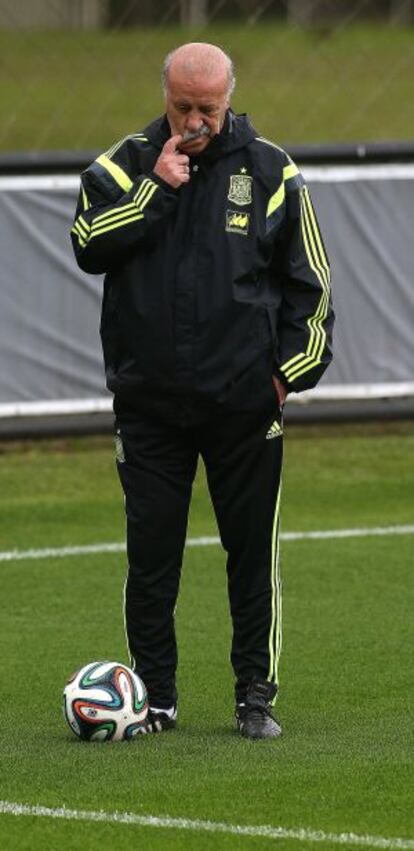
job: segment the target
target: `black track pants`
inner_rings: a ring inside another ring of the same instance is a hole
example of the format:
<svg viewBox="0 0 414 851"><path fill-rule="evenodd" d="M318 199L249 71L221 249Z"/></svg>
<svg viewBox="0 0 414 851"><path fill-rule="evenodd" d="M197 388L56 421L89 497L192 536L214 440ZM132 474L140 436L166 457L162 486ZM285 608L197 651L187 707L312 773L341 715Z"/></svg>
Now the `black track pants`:
<svg viewBox="0 0 414 851"><path fill-rule="evenodd" d="M174 624L174 610L178 591L191 491L199 453L204 458L209 487L223 545L228 554L227 565L229 597L233 626L232 663L236 678L236 700L243 700L248 682L255 676L277 683L279 654L281 647L281 596L278 551L279 514L282 443L280 413L275 405L273 410L260 414L224 415L193 427L174 426L137 417L132 421L117 420L117 449L118 469L125 496L127 523L127 547L129 567L125 592L125 608L128 643L136 671L147 685L152 706L169 707L176 698L175 681L177 658Z"/></svg>

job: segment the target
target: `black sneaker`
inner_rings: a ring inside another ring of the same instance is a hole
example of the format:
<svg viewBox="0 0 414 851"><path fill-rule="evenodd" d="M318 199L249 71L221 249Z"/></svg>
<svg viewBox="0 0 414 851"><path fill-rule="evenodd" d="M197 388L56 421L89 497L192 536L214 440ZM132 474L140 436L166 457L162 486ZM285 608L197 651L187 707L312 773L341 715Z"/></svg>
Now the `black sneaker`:
<svg viewBox="0 0 414 851"><path fill-rule="evenodd" d="M274 738L279 736L282 731L280 725L271 713L270 702L276 694L276 685L266 681L254 680L249 685L245 702L236 704L236 722L241 735L247 738L253 739Z"/></svg>
<svg viewBox="0 0 414 851"><path fill-rule="evenodd" d="M152 733L157 733L176 728L177 722L177 706L173 706L167 710L151 707L150 708L146 719L139 731L141 734Z"/></svg>

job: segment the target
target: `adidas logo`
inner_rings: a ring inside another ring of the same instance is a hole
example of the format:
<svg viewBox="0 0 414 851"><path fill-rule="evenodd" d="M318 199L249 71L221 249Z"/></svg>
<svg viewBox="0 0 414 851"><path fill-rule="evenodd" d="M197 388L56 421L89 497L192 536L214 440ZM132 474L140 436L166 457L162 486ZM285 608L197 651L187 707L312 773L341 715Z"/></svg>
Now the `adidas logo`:
<svg viewBox="0 0 414 851"><path fill-rule="evenodd" d="M268 431L266 435L266 440L269 440L280 436L283 434L283 430L281 426L278 422L279 421L275 420Z"/></svg>

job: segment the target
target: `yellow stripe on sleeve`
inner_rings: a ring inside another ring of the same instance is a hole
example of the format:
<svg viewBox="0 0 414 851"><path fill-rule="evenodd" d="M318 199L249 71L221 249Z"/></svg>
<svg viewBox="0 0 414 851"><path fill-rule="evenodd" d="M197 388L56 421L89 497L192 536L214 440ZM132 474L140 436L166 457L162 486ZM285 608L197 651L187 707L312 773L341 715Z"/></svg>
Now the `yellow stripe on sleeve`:
<svg viewBox="0 0 414 851"><path fill-rule="evenodd" d="M105 153L108 158L112 158L112 157L122 145L130 139L139 141L148 142L148 140L142 132L137 134L131 134L124 137L113 145L110 149L108 149Z"/></svg>
<svg viewBox="0 0 414 851"><path fill-rule="evenodd" d="M285 199L285 188L283 180L278 189L274 195L270 198L267 209L266 214L266 219L270 216L281 206Z"/></svg>
<svg viewBox="0 0 414 851"><path fill-rule="evenodd" d="M157 190L159 188L157 184L152 184L149 188L144 199L139 203L138 208L138 209L143 210L147 205Z"/></svg>
<svg viewBox="0 0 414 851"><path fill-rule="evenodd" d="M112 216L104 220L97 223L94 222L91 229L91 234L95 235L99 232L100 233L106 232L109 228L110 225L116 225L121 226L125 223L128 223L135 215L138 212L134 205L131 210L128 204L128 209L123 209Z"/></svg>
<svg viewBox="0 0 414 851"><path fill-rule="evenodd" d="M309 265L319 281L322 292L315 312L307 321L310 334L306 353L302 352L288 360L281 368L288 381L292 381L305 373L320 363L326 341L326 334L323 324L328 314L330 285L330 271L328 262L307 188L303 187L301 194L301 222L302 236Z"/></svg>
<svg viewBox="0 0 414 851"><path fill-rule="evenodd" d="M126 172L119 166L113 163L104 153L97 158L96 162L98 163L109 172L117 184L126 192L130 190L133 184Z"/></svg>
<svg viewBox="0 0 414 851"><path fill-rule="evenodd" d="M85 211L90 208L90 203L85 190L83 186L81 188L83 207L84 211Z"/></svg>
<svg viewBox="0 0 414 851"><path fill-rule="evenodd" d="M158 185L148 178L146 178L142 183L134 197L134 201L140 211L142 211L145 207L157 189L159 188Z"/></svg>
<svg viewBox="0 0 414 851"><path fill-rule="evenodd" d="M284 202L286 193L285 186L285 182L289 180L298 174L299 174L299 170L295 164L291 162L291 164L283 168L283 180L275 193L271 197L268 203L266 214L266 218L270 217Z"/></svg>
<svg viewBox="0 0 414 851"><path fill-rule="evenodd" d="M323 323L327 316L329 301L329 292L330 274L328 261L324 252L315 216L312 208L307 188L303 193L304 218L306 229L308 233L312 255L315 264L322 289L322 295L316 313L312 319L312 323L315 328L315 337L314 346L309 342L307 353L311 354L319 360L322 354L326 340L326 333L323 326Z"/></svg>
<svg viewBox="0 0 414 851"><path fill-rule="evenodd" d="M324 279L320 265L319 265L312 233L310 227L305 200L305 195L303 195L302 216L302 232L309 264L319 281L322 291L322 297L318 302L317 308L314 314L309 318L307 323L311 333L306 353L310 356L315 356L315 349L320 339L321 330L318 321L324 293Z"/></svg>
<svg viewBox="0 0 414 851"><path fill-rule="evenodd" d="M134 196L134 202L138 207L140 199L144 198L146 193L152 182L149 178L145 178L140 185L137 191Z"/></svg>
<svg viewBox="0 0 414 851"><path fill-rule="evenodd" d="M132 213L127 217L121 218L121 220L113 220L109 223L105 222L100 226L96 229L93 229L90 238L96 237L108 232L144 218L143 214L136 212L137 213Z"/></svg>
<svg viewBox="0 0 414 851"><path fill-rule="evenodd" d="M80 231L75 222L75 224L72 228L71 232L75 234L78 238L78 241L81 246L81 247L85 247L87 243L87 239L86 238L85 240Z"/></svg>
<svg viewBox="0 0 414 851"><path fill-rule="evenodd" d="M288 166L284 167L283 172L283 178L285 182L298 174L299 174L299 170L297 166L292 162Z"/></svg>
<svg viewBox="0 0 414 851"><path fill-rule="evenodd" d="M100 214L94 218L92 227L94 227L97 223L101 223L110 219L115 218L121 215L126 212L129 212L136 209L135 203L131 202L119 208L115 208L104 213Z"/></svg>
<svg viewBox="0 0 414 851"><path fill-rule="evenodd" d="M90 228L90 227L87 223L83 218L81 214L76 221L74 226L77 227L82 236L87 239L89 234Z"/></svg>
<svg viewBox="0 0 414 851"><path fill-rule="evenodd" d="M314 358L304 355L302 359L297 363L295 367L288 369L281 368L287 379L290 381L300 376L304 372L313 367L317 365L317 363Z"/></svg>
<svg viewBox="0 0 414 851"><path fill-rule="evenodd" d="M284 370L291 366L299 360L303 359L306 356L304 352L301 352L289 359L283 366Z"/></svg>

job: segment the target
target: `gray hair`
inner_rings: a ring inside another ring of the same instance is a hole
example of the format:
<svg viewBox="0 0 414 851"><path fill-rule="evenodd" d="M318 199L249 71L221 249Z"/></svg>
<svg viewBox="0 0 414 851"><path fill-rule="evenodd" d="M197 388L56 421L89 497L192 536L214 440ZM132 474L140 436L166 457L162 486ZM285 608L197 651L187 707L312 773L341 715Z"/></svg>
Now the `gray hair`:
<svg viewBox="0 0 414 851"><path fill-rule="evenodd" d="M168 76L171 63L175 55L181 48L175 48L166 55L162 68L161 78L164 95L167 93L168 81ZM236 80L234 64L229 55L222 51L227 61L228 65L227 71L228 73L228 88L227 93L229 96L233 93L236 84Z"/></svg>

